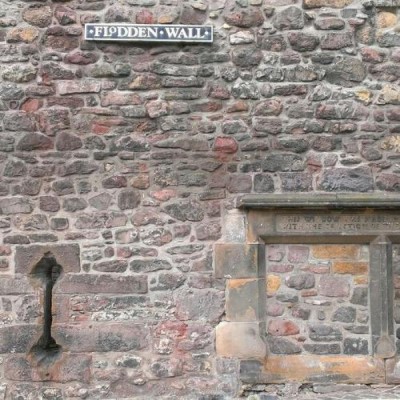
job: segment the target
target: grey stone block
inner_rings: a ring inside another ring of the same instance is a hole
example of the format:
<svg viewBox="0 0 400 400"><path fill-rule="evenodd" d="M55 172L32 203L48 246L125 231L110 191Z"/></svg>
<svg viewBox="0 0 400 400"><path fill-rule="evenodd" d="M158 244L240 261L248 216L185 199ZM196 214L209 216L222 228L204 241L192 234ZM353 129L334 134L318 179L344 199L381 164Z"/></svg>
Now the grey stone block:
<svg viewBox="0 0 400 400"><path fill-rule="evenodd" d="M64 273L75 272L80 272L80 249L78 244L65 244L61 245L44 245L22 246L17 246L15 256L15 273L29 274L35 266L47 252L51 252L54 256L58 264L62 266Z"/></svg>

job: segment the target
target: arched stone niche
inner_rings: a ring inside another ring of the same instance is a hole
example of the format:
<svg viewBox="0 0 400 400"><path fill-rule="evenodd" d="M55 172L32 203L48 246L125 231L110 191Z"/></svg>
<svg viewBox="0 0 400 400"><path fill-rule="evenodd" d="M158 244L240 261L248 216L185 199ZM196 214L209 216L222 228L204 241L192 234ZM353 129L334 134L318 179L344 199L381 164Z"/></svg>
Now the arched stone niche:
<svg viewBox="0 0 400 400"><path fill-rule="evenodd" d="M400 246L400 198L380 194L315 194L288 195L247 195L238 200L238 208L225 215L223 240L215 246L215 275L226 280L225 320L216 327L216 347L218 356L239 359L241 380L246 383L281 383L290 382L400 383L400 366L395 333L396 323L400 323L396 310L400 309L397 298L400 279Z"/></svg>

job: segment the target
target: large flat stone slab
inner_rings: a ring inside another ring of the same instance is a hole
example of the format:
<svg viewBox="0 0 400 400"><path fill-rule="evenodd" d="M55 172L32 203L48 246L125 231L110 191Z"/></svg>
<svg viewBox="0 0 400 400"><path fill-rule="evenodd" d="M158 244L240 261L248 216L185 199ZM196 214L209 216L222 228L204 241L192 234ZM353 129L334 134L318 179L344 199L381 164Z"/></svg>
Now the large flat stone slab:
<svg viewBox="0 0 400 400"><path fill-rule="evenodd" d="M268 356L261 362L254 360L241 361L240 372L242 381L246 383L286 383L287 381L328 383L332 382L351 383L376 383L383 382L385 377L385 366L383 361L369 356L354 356L332 355L327 356L305 355L288 355L284 356Z"/></svg>

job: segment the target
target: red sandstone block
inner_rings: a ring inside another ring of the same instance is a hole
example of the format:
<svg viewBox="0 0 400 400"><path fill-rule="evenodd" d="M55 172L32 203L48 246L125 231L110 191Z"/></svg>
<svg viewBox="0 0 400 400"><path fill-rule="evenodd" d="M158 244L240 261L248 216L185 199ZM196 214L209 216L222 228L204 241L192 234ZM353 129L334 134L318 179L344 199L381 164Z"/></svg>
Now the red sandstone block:
<svg viewBox="0 0 400 400"><path fill-rule="evenodd" d="M214 143L213 150L216 152L218 152L230 154L235 153L238 149L238 145L234 138L226 137L217 137Z"/></svg>
<svg viewBox="0 0 400 400"><path fill-rule="evenodd" d="M110 92L108 92L103 95L101 99L101 104L104 108L105 107L113 105L138 105L142 104L142 102L139 96L139 95L136 94L114 91Z"/></svg>
<svg viewBox="0 0 400 400"><path fill-rule="evenodd" d="M294 322L286 320L282 320L276 319L277 320L272 320L269 322L268 329L268 333L274 336L282 336L295 335L299 333L299 328Z"/></svg>
<svg viewBox="0 0 400 400"><path fill-rule="evenodd" d="M306 262L308 260L309 254L310 251L308 246L289 246L288 249L288 260L289 262L298 263Z"/></svg>

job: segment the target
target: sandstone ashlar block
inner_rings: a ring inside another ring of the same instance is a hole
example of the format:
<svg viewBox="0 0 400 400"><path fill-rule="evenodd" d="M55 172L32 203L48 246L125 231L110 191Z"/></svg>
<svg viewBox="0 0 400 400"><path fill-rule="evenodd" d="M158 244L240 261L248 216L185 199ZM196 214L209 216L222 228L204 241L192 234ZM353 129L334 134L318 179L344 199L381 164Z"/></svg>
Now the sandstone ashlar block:
<svg viewBox="0 0 400 400"><path fill-rule="evenodd" d="M231 243L242 243L246 241L245 235L246 231L245 224L245 215L235 210L229 212L224 216L223 231L223 237L226 242Z"/></svg>
<svg viewBox="0 0 400 400"><path fill-rule="evenodd" d="M43 245L21 246L17 246L15 256L15 273L29 274L34 266L41 260L45 253L50 252L53 254L59 265L62 266L64 273L80 272L80 249L78 244L67 244L63 245Z"/></svg>
<svg viewBox="0 0 400 400"><path fill-rule="evenodd" d="M270 273L267 277L266 282L266 286L267 296L274 296L279 289L282 283L281 277L277 275L271 274Z"/></svg>
<svg viewBox="0 0 400 400"><path fill-rule="evenodd" d="M333 262L333 272L339 274L345 274L360 275L367 274L368 272L368 263L364 262L343 261Z"/></svg>
<svg viewBox="0 0 400 400"><path fill-rule="evenodd" d="M216 278L221 278L225 277L237 279L244 278L258 278L265 277L265 245L259 244L247 244L225 243L215 244L215 274Z"/></svg>
<svg viewBox="0 0 400 400"><path fill-rule="evenodd" d="M389 384L396 384L396 385L400 384L400 361L399 357L393 357L395 358L387 359L385 360L386 374L386 383Z"/></svg>
<svg viewBox="0 0 400 400"><path fill-rule="evenodd" d="M356 259L359 254L359 246L355 245L338 245L318 245L312 246L311 251L312 256L317 259L325 259L329 260L334 259Z"/></svg>
<svg viewBox="0 0 400 400"><path fill-rule="evenodd" d="M396 353L396 348L394 340L394 319L393 310L394 306L393 301L394 297L393 288L393 264L392 253L393 255L392 243L388 237L383 235L377 237L370 245L370 279L369 286L370 308L370 313L373 317L371 320L371 328L373 351L374 355L383 359L392 358Z"/></svg>
<svg viewBox="0 0 400 400"><path fill-rule="evenodd" d="M261 320L265 312L265 278L261 279L231 279L227 281L226 300L225 308L227 320L232 321L240 322Z"/></svg>
<svg viewBox="0 0 400 400"><path fill-rule="evenodd" d="M227 357L232 357L244 359L261 359L265 357L267 352L267 347L264 340L265 324L257 322L231 322L223 321L216 327L216 349L218 356Z"/></svg>
<svg viewBox="0 0 400 400"><path fill-rule="evenodd" d="M260 362L257 360L243 360L240 364L240 376L243 383L287 383L288 379L297 382L305 382L328 383L334 382L351 383L379 383L384 381L385 371L385 361L367 356L350 357L346 355L313 355L289 355L281 356L269 355L267 359Z"/></svg>

